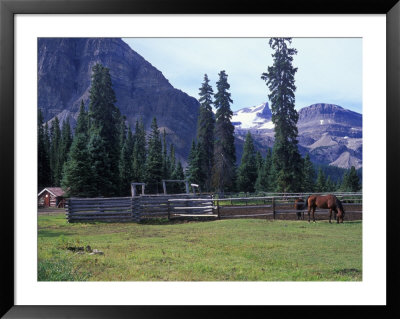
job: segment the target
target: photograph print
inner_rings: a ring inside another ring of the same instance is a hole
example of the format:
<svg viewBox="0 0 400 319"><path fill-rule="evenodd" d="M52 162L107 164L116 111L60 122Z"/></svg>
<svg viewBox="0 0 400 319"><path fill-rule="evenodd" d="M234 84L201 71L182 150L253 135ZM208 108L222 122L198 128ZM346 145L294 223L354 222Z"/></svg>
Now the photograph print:
<svg viewBox="0 0 400 319"><path fill-rule="evenodd" d="M37 137L38 163L37 208L37 280L41 282L74 281L362 281L362 175L363 161L362 38L49 38L39 37L38 42L37 78L38 82Z"/></svg>

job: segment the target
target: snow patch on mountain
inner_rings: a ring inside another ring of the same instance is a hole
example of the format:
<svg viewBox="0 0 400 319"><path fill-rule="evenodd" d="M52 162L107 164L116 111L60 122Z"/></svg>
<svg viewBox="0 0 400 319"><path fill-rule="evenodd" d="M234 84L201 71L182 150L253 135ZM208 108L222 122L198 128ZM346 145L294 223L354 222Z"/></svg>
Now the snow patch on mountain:
<svg viewBox="0 0 400 319"><path fill-rule="evenodd" d="M272 115L267 102L262 104L255 106L244 108L237 111L233 113L233 116L231 121L235 128L243 130L244 129L264 129L271 130L275 127L271 119Z"/></svg>

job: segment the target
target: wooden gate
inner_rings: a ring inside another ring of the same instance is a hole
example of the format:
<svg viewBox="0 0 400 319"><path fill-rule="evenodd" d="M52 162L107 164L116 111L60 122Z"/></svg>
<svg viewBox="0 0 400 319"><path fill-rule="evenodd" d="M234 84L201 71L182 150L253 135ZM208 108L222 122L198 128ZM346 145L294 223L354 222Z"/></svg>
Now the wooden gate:
<svg viewBox="0 0 400 319"><path fill-rule="evenodd" d="M215 213L215 209L211 195L202 195L201 197L183 198L173 198L168 200L169 204L169 218L178 217L218 217Z"/></svg>

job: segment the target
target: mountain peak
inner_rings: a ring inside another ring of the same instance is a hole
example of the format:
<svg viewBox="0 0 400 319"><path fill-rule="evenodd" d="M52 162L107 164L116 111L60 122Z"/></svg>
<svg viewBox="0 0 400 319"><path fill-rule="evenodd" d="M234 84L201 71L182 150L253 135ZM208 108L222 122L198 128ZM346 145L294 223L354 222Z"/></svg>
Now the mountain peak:
<svg viewBox="0 0 400 319"><path fill-rule="evenodd" d="M362 126L362 115L358 113L344 108L340 106L334 104L322 103L318 103L303 108L298 111L299 115L298 126L301 127L317 127L323 125L333 125L337 124L344 125L356 128Z"/></svg>

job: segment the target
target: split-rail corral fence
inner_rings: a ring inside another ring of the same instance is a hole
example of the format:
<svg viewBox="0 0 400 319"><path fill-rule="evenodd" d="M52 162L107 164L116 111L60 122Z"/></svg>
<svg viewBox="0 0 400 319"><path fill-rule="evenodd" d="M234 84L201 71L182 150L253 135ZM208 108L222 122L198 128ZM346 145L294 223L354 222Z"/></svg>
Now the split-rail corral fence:
<svg viewBox="0 0 400 319"><path fill-rule="evenodd" d="M239 218L265 218L275 219L284 217L291 219L297 218L296 212L300 214L303 219L307 213L307 207L300 211L295 210L294 203L296 198L306 199L309 194L276 194L260 197L225 197L215 194L205 194L191 195L187 194L171 195L145 195L129 197L105 198L68 198L66 204L66 216L69 222L84 222L95 221L118 222L140 222L144 220L155 218L181 219L186 218L190 219L197 218L216 219ZM334 193L342 202L347 216L353 214L360 220L362 215L362 193ZM328 215L328 209L316 209L316 215Z"/></svg>

